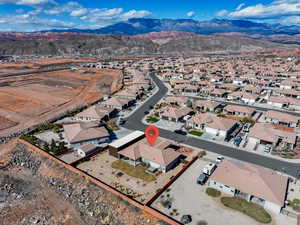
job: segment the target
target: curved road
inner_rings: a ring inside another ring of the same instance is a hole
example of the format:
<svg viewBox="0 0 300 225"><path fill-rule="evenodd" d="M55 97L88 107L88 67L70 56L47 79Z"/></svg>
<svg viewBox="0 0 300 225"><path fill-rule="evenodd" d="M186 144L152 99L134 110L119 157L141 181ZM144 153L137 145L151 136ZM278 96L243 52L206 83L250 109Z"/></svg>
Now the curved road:
<svg viewBox="0 0 300 225"><path fill-rule="evenodd" d="M160 127L160 136L164 138L194 147L203 149L222 155L236 159L251 163L272 169L285 173L298 179L300 179L300 163L291 163L277 159L272 158L265 156L259 155L255 153L249 152L226 146L220 144L191 137L180 135L168 130L162 129ZM159 89L159 91L151 97L139 108L127 118L127 122L122 127L132 130L137 130L144 131L148 125L143 124L142 121L145 116L145 112L150 110L150 107L155 105L157 103L167 94L168 90L164 84L154 73L150 73L151 78L156 84Z"/></svg>

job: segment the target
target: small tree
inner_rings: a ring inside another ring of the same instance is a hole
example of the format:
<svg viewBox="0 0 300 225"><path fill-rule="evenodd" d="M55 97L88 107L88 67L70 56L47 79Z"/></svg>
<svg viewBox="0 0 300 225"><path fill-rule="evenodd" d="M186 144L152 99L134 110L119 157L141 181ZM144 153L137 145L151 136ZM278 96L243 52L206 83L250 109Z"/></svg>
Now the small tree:
<svg viewBox="0 0 300 225"><path fill-rule="evenodd" d="M243 123L249 123L254 124L255 122L255 121L248 117L244 117L242 120Z"/></svg>

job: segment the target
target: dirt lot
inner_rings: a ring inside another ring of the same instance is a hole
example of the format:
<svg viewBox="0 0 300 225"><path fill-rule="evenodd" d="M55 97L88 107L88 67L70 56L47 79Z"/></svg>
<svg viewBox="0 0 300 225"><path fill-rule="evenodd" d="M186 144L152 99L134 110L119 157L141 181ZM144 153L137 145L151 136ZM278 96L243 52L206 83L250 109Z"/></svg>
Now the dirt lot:
<svg viewBox="0 0 300 225"><path fill-rule="evenodd" d="M82 58L76 59L68 58L58 59L52 58L54 59L41 58L43 59L33 59L21 60L18 62L6 63L8 62L2 63L0 61L0 75L2 74L11 73L28 72L45 68L45 67L49 68L50 67L62 65L66 65L71 63L82 62L95 62L99 61L99 59L91 58L86 58L80 59Z"/></svg>
<svg viewBox="0 0 300 225"><path fill-rule="evenodd" d="M162 194L151 206L166 214L178 220L184 215L187 214L192 216L192 221L191 225L197 225L201 221L205 221L207 225L262 225L249 217L239 212L227 208L220 202L220 198L213 198L207 195L205 191L208 186L207 183L203 186L199 185L196 181L203 168L210 162L214 162L217 156L216 154L208 153L208 155L203 158L198 160L182 175L171 185L169 189ZM282 215L275 215L271 213L272 217L272 222L268 225L296 225L296 219ZM165 202L171 202L171 208L169 209L163 206L167 203Z"/></svg>
<svg viewBox="0 0 300 225"><path fill-rule="evenodd" d="M0 116L9 120L14 123L15 127L7 126L9 129L0 130L0 137L8 135L22 130L31 126L52 118L66 111L88 103L93 102L101 98L102 96L118 90L122 84L122 72L117 70L88 70L82 71L78 69L74 71L70 70L43 73L19 77L0 78ZM0 124L1 127L1 119Z"/></svg>
<svg viewBox="0 0 300 225"><path fill-rule="evenodd" d="M150 224L148 225L161 224L156 219L145 214L137 208L120 199L78 175L64 168L53 161L48 159L29 149L23 145L19 144L13 147L0 148L0 225L26 225L30 224L53 225L96 225L100 224L121 225L129 224L133 225Z"/></svg>
<svg viewBox="0 0 300 225"><path fill-rule="evenodd" d="M182 168L183 164L178 165L177 167L167 173L162 173L157 176L155 181L147 182L140 179L129 176L124 173L120 176L118 176L118 172L122 172L111 167L113 162L117 161L117 159L109 155L107 150L104 152L93 157L88 161L82 163L77 166L80 170L84 171L108 184L117 188L121 191L127 194L132 194L138 201L143 202L150 199L154 195L158 189L162 188L170 179L171 177L176 175Z"/></svg>

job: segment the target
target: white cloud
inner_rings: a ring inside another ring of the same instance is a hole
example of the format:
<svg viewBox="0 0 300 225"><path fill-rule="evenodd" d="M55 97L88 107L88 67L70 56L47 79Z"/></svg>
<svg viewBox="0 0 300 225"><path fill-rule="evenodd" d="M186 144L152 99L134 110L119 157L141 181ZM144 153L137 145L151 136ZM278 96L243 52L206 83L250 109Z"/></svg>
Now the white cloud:
<svg viewBox="0 0 300 225"><path fill-rule="evenodd" d="M193 11L191 11L186 14L188 18L189 16L190 18L195 16L195 12Z"/></svg>
<svg viewBox="0 0 300 225"><path fill-rule="evenodd" d="M0 0L0 4L10 4L21 5L35 7L49 7L54 6L58 4L55 0Z"/></svg>
<svg viewBox="0 0 300 225"><path fill-rule="evenodd" d="M28 14L23 14L21 15L8 15L1 18L0 23L4 24L8 27L20 27L21 30L41 30L57 28L61 29L68 28L72 28L76 26L76 24L71 22L67 22L55 19L48 19L42 18Z"/></svg>
<svg viewBox="0 0 300 225"><path fill-rule="evenodd" d="M229 13L229 11L225 10L220 10L222 11L217 11L219 12L215 13L215 16L219 17L223 17L228 15Z"/></svg>
<svg viewBox="0 0 300 225"><path fill-rule="evenodd" d="M265 5L263 4L259 4L252 6L247 7L242 9L238 9L228 14L229 17L234 18L259 19L257 18L263 19L267 19L285 16L293 16L300 15L300 1L298 0L276 0L269 4Z"/></svg>
<svg viewBox="0 0 300 225"><path fill-rule="evenodd" d="M71 12L70 15L75 17L79 17L84 15L89 11L85 8L79 8L81 9L76 9Z"/></svg>
<svg viewBox="0 0 300 225"><path fill-rule="evenodd" d="M5 21L8 25L8 26L22 29L23 27L20 27L20 24L24 25L24 29L38 30L56 28L66 28L73 27L82 28L86 27L88 28L95 27L97 28L134 18L141 18L149 16L151 12L144 10L137 10L133 9L125 12L123 8L87 8L78 2L72 1L58 4L55 0L0 0L0 4L10 4L30 6L34 9L24 14L24 11L20 10L19 15L0 15L1 21ZM50 15L52 19L45 18L45 14ZM57 19L64 15L64 21ZM76 20L78 22L71 22Z"/></svg>
<svg viewBox="0 0 300 225"><path fill-rule="evenodd" d="M241 10L245 5L245 3L242 3L238 6L237 6L236 10Z"/></svg>
<svg viewBox="0 0 300 225"><path fill-rule="evenodd" d="M64 13L71 13L71 12L76 10L83 9L83 7L80 3L73 1L71 1L64 4L58 5L55 7L50 8L46 10L44 10L44 13L52 15L56 15Z"/></svg>

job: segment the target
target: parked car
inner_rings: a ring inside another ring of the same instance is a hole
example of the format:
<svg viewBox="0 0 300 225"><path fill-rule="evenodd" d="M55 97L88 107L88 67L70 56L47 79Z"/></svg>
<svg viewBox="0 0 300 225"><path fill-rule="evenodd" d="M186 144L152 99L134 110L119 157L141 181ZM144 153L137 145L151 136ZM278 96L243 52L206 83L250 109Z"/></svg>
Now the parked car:
<svg viewBox="0 0 300 225"><path fill-rule="evenodd" d="M124 125L127 121L123 119L122 118L119 122L119 125Z"/></svg>
<svg viewBox="0 0 300 225"><path fill-rule="evenodd" d="M202 175L201 173L197 179L197 183L201 185L204 185L208 179L208 175L204 173L202 173Z"/></svg>
<svg viewBox="0 0 300 225"><path fill-rule="evenodd" d="M209 176L212 174L215 169L216 169L217 165L213 163L209 163L208 165L204 167L202 172L208 175Z"/></svg>
<svg viewBox="0 0 300 225"><path fill-rule="evenodd" d="M234 139L234 144L237 146L239 146L242 141L242 137L240 136L236 136Z"/></svg>
<svg viewBox="0 0 300 225"><path fill-rule="evenodd" d="M272 149L273 148L269 145L265 145L264 152L266 153L270 153Z"/></svg>
<svg viewBox="0 0 300 225"><path fill-rule="evenodd" d="M187 132L180 130L175 130L174 132L178 134L185 135L187 135Z"/></svg>
<svg viewBox="0 0 300 225"><path fill-rule="evenodd" d="M251 126L251 124L250 123L246 123L243 127L243 132L249 132L249 130Z"/></svg>
<svg viewBox="0 0 300 225"><path fill-rule="evenodd" d="M149 111L145 111L144 114L146 114L146 115L150 113Z"/></svg>
<svg viewBox="0 0 300 225"><path fill-rule="evenodd" d="M222 156L218 156L216 160L217 163L221 163L225 158Z"/></svg>

